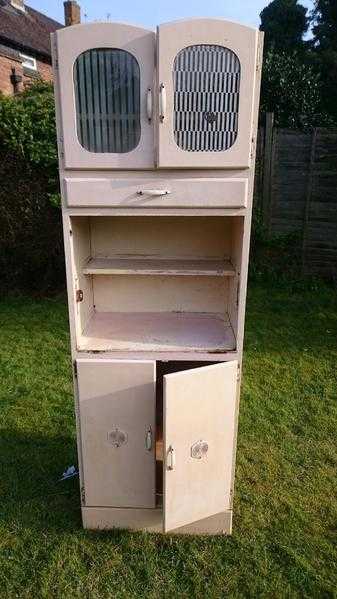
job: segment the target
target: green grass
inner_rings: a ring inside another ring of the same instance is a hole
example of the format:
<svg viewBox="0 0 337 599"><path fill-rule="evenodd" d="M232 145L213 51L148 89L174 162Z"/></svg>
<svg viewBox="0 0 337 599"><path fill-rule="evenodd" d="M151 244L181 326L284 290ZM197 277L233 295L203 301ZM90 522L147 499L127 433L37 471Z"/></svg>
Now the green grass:
<svg viewBox="0 0 337 599"><path fill-rule="evenodd" d="M235 504L234 535L230 538L175 537L118 531L101 533L85 532L81 528L77 481L56 482L64 468L76 462L76 457L67 318L65 300L8 299L0 303L1 358L0 367L0 458L1 462L0 495L0 596L26 598L156 598L281 597L337 597L337 513L336 482L337 460L336 435L336 297L331 289L289 291L285 289L257 286L249 290L243 388L240 417Z"/></svg>

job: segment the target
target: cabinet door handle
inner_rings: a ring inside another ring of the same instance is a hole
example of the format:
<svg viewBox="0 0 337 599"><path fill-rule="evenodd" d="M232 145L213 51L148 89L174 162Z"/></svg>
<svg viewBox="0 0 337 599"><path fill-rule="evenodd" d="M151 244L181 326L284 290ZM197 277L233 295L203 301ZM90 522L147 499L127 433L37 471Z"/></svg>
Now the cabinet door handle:
<svg viewBox="0 0 337 599"><path fill-rule="evenodd" d="M143 189L145 190L141 190L137 191L137 195L160 196L162 196L170 194L170 192L169 190L161 189Z"/></svg>
<svg viewBox="0 0 337 599"><path fill-rule="evenodd" d="M174 448L170 445L168 449L167 456L167 470L173 470L175 467L175 453Z"/></svg>
<svg viewBox="0 0 337 599"><path fill-rule="evenodd" d="M165 87L163 83L160 84L159 103L159 117L161 122L163 122L166 115L166 91Z"/></svg>
<svg viewBox="0 0 337 599"><path fill-rule="evenodd" d="M153 102L152 89L148 87L147 94L146 104L147 108L147 113L148 121L151 122L153 114Z"/></svg>
<svg viewBox="0 0 337 599"><path fill-rule="evenodd" d="M147 431L145 441L145 445L147 450L150 451L152 450L153 444L153 438L151 426Z"/></svg>

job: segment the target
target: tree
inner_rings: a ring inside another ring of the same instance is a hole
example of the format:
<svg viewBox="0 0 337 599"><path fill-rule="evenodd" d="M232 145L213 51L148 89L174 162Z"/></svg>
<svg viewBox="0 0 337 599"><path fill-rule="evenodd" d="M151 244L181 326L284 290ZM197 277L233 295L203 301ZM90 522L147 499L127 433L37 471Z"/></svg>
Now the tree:
<svg viewBox="0 0 337 599"><path fill-rule="evenodd" d="M295 0L273 0L268 6L264 8L260 14L261 21L260 30L265 31L265 49L270 48L288 51L298 50L304 48L303 36L308 31L309 21L307 17L307 9Z"/></svg>
<svg viewBox="0 0 337 599"><path fill-rule="evenodd" d="M261 113L274 111L276 124L280 127L285 127L294 129L307 130L315 126L328 126L332 123L327 114L322 111L321 104L321 88L320 75L312 65L296 52L291 53L282 51L268 50L265 54L262 75L261 104Z"/></svg>
<svg viewBox="0 0 337 599"><path fill-rule="evenodd" d="M313 35L316 48L320 50L320 51L331 50L337 51L337 4L336 0L316 0L312 17L313 23Z"/></svg>
<svg viewBox="0 0 337 599"><path fill-rule="evenodd" d="M319 64L321 76L323 95L323 104L326 109L333 117L337 122L337 87L336 83L337 77L337 4L336 0L316 0L314 10L312 15L313 29L313 44Z"/></svg>

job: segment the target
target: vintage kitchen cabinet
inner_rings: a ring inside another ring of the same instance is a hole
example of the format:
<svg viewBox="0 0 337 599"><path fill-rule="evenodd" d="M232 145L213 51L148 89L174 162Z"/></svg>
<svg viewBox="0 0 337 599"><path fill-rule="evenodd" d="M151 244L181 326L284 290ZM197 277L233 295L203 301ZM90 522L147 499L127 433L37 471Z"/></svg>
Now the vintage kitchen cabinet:
<svg viewBox="0 0 337 599"><path fill-rule="evenodd" d="M156 32L125 24L93 23L61 29L52 36L55 77L60 174L74 382L83 524L88 528L126 528L181 533L231 533L236 440L241 369L262 46L262 34L252 28L217 19L192 19L160 25Z"/></svg>

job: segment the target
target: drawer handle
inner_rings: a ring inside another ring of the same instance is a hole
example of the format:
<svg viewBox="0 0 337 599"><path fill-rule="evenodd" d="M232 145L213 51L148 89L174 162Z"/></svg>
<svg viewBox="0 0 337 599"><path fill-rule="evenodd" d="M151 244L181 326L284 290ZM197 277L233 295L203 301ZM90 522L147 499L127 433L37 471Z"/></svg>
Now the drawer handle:
<svg viewBox="0 0 337 599"><path fill-rule="evenodd" d="M166 91L165 87L163 83L162 82L160 86L159 103L159 117L161 122L163 122L166 115Z"/></svg>
<svg viewBox="0 0 337 599"><path fill-rule="evenodd" d="M141 190L137 191L137 195L146 195L155 197L156 196L162 196L170 194L170 192L169 190L157 189L143 189L145 190Z"/></svg>

